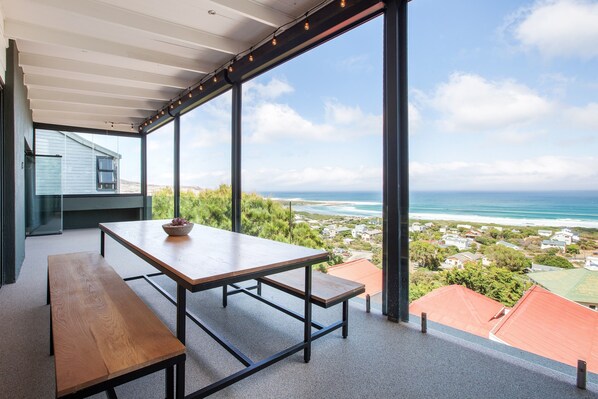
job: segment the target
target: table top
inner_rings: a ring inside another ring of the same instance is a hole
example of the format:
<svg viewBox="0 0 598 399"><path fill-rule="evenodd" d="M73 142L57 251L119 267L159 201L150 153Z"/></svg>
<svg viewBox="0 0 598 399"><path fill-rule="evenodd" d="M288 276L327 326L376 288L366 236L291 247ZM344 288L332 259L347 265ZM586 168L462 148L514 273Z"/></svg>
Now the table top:
<svg viewBox="0 0 598 399"><path fill-rule="evenodd" d="M326 251L273 241L196 224L188 236L168 236L160 226L170 220L152 220L127 222L101 223L99 226L102 231L191 291L198 291L236 282L242 281L318 263L328 260L328 255Z"/></svg>

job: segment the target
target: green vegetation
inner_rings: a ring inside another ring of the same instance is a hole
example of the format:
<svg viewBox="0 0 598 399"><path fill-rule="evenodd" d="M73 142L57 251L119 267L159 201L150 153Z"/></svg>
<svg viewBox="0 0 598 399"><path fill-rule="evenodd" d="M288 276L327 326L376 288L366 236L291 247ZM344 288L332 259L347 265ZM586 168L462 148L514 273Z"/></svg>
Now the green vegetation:
<svg viewBox="0 0 598 399"><path fill-rule="evenodd" d="M563 257L553 254L547 253L545 254L538 255L534 258L534 262L539 264L544 265L562 268L569 269L574 268L573 264Z"/></svg>
<svg viewBox="0 0 598 399"><path fill-rule="evenodd" d="M318 232L312 229L305 223L295 223L295 214L280 203L262 197L254 193L243 193L241 204L242 210L242 229L245 234L303 246L313 248L325 248L324 242ZM210 190L204 190L198 193L187 191L181 192L181 216L190 221L222 229L231 230L231 202L232 194L231 187L227 185L221 185L218 189ZM165 188L153 194L152 203L152 213L154 219L167 219L172 218L174 212L172 188ZM341 263L342 259L338 256L331 256L331 264ZM318 268L325 271L327 265L319 265Z"/></svg>
<svg viewBox="0 0 598 399"><path fill-rule="evenodd" d="M500 245L493 245L485 248L485 254L495 266L508 269L513 272L521 272L530 267L532 262L525 256L523 252Z"/></svg>

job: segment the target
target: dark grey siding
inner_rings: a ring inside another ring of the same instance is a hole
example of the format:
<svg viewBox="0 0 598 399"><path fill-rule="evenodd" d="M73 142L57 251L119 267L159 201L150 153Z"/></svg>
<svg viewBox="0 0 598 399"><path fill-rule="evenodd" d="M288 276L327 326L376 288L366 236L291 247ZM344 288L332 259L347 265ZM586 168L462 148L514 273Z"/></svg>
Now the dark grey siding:
<svg viewBox="0 0 598 399"><path fill-rule="evenodd" d="M33 123L26 90L23 81L23 73L18 64L18 54L15 42L11 39L7 51L7 64L4 109L4 160L3 203L4 209L2 253L4 260L3 265L4 283L11 283L16 281L25 255L25 176L24 168L26 147L33 148Z"/></svg>

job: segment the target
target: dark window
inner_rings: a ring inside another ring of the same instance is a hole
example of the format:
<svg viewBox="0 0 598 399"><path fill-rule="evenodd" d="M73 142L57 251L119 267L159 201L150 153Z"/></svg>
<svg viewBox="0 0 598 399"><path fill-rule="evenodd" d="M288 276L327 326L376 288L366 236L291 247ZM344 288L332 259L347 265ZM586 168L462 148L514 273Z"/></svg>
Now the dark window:
<svg viewBox="0 0 598 399"><path fill-rule="evenodd" d="M113 158L104 156L97 156L97 190L116 190L116 176L115 163Z"/></svg>

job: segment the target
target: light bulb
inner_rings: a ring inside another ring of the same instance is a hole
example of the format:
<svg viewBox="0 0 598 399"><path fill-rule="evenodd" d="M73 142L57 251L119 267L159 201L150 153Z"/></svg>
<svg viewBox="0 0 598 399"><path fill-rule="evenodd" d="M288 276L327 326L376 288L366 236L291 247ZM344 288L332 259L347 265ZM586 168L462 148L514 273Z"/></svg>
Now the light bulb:
<svg viewBox="0 0 598 399"><path fill-rule="evenodd" d="M304 25L304 28L306 31L310 29L310 27L308 19L306 18Z"/></svg>
<svg viewBox="0 0 598 399"><path fill-rule="evenodd" d="M201 83L199 86L199 90L202 91L203 91L203 86Z"/></svg>
<svg viewBox="0 0 598 399"><path fill-rule="evenodd" d="M251 53L250 53L248 58L250 62L253 62L254 60L253 54Z"/></svg>
<svg viewBox="0 0 598 399"><path fill-rule="evenodd" d="M232 73L234 69L233 68L232 62L228 67L228 72L231 72Z"/></svg>
<svg viewBox="0 0 598 399"><path fill-rule="evenodd" d="M341 0L340 3L340 7L343 8L346 6L346 2L345 0Z"/></svg>
<svg viewBox="0 0 598 399"><path fill-rule="evenodd" d="M217 76L215 74L213 77L213 81L215 84L218 80Z"/></svg>
<svg viewBox="0 0 598 399"><path fill-rule="evenodd" d="M272 45L275 46L277 45L277 40L275 35L274 34L272 41Z"/></svg>

